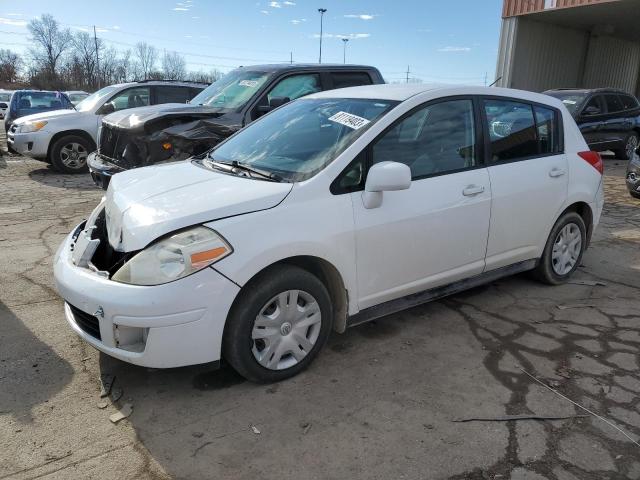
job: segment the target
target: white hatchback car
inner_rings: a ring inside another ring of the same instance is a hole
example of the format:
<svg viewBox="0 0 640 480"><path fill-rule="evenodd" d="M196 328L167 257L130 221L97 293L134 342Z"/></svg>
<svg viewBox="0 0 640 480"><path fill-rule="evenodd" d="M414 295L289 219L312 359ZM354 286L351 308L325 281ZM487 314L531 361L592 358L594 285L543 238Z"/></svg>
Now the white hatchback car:
<svg viewBox="0 0 640 480"><path fill-rule="evenodd" d="M125 361L151 367L174 367L226 359L240 374L254 381L276 381L300 372L317 355L332 329L342 333L347 327L528 269L550 285L565 282L578 266L603 209L602 162L598 154L590 151L573 119L560 101L540 94L498 88L401 86L379 85L330 91L311 95L277 109L220 144L204 158L129 171L115 175L101 204L67 237L56 254L54 270L57 288L65 301L66 317L74 331L97 349Z"/></svg>

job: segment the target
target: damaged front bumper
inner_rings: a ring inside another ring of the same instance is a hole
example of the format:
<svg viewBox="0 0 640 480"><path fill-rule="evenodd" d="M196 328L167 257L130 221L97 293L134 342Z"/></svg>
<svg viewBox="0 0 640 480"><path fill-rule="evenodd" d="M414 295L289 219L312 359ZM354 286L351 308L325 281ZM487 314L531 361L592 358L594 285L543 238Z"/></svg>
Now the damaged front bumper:
<svg viewBox="0 0 640 480"><path fill-rule="evenodd" d="M105 157L99 154L99 152L91 152L87 158L87 162L91 176L95 184L106 191L112 176L124 170L124 169L112 163Z"/></svg>
<svg viewBox="0 0 640 480"><path fill-rule="evenodd" d="M82 253L77 251L74 259L74 246L82 247L80 236L92 229L91 225L84 227L81 223L64 241L56 253L54 263L54 275L56 288L65 301L65 316L72 329L82 338L100 351L126 362L148 367L166 368L220 361L222 335L228 311L239 290L237 286L212 268L207 268L180 280L157 286L138 286L115 282L91 268L78 266Z"/></svg>

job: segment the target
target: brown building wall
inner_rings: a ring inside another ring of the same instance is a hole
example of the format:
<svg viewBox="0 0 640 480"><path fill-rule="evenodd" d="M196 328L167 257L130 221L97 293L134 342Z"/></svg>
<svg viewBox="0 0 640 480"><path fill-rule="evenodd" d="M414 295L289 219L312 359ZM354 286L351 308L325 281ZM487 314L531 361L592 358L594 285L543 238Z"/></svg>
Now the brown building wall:
<svg viewBox="0 0 640 480"><path fill-rule="evenodd" d="M620 0L535 0L504 0L502 17L505 18L539 12L549 9L555 9L568 8L593 4L616 1ZM544 8L546 4L548 8Z"/></svg>

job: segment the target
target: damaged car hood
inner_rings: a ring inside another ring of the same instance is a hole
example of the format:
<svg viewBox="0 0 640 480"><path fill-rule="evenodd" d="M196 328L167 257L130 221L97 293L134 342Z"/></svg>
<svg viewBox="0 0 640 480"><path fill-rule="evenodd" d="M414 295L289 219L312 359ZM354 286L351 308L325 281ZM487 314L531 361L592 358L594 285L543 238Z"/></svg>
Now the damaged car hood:
<svg viewBox="0 0 640 480"><path fill-rule="evenodd" d="M178 162L123 172L114 176L107 191L105 209L109 242L116 251L127 252L140 250L159 237L182 228L228 217L273 208L283 201L292 189L293 184L258 180L212 171L188 162Z"/></svg>
<svg viewBox="0 0 640 480"><path fill-rule="evenodd" d="M190 117L194 119L201 118L213 118L223 115L226 111L222 109L199 105L194 105L178 103L168 103L135 108L131 109L127 109L109 114L103 119L103 123L121 129L139 129L144 130L147 125L163 118L174 116L181 116Z"/></svg>

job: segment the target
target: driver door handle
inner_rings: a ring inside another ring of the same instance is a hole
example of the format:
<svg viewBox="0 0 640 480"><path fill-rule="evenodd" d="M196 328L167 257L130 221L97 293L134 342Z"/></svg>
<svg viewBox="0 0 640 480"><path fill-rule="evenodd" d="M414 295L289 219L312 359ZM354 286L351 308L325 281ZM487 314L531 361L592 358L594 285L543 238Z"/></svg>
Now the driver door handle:
<svg viewBox="0 0 640 480"><path fill-rule="evenodd" d="M464 188L462 192L465 197L474 196L484 192L484 186L479 186L472 184Z"/></svg>
<svg viewBox="0 0 640 480"><path fill-rule="evenodd" d="M553 168L553 169L549 171L549 176L553 178L562 176L567 172L563 169L557 168Z"/></svg>

